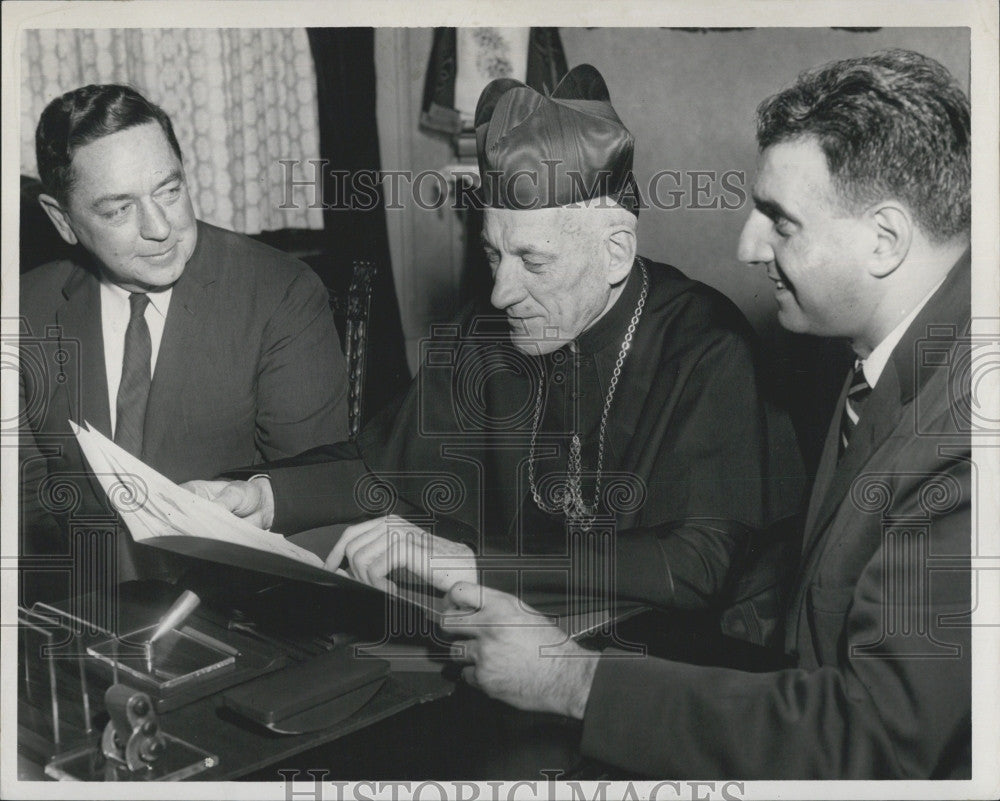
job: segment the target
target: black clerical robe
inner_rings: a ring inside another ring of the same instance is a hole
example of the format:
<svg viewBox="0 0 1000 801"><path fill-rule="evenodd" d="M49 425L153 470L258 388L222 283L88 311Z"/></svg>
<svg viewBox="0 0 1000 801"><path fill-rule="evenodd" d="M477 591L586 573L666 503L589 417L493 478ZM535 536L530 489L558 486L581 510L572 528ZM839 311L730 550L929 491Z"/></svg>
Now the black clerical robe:
<svg viewBox="0 0 1000 801"><path fill-rule="evenodd" d="M274 530L289 533L316 526L394 512L439 535L469 543L478 556L485 583L510 591L565 592L685 609L725 608L724 632L760 643L774 635L782 585L787 581L798 549L794 519L804 487L797 446L787 417L761 398L749 327L737 308L719 293L665 265L638 259L615 306L574 341L545 356L529 356L511 345L506 321L472 307L452 325L438 327L422 345L421 369L407 394L364 429L355 446L345 443L319 448L269 467L276 503ZM599 509L588 530L559 513L541 511L531 490L528 467L538 388L542 380L542 406L535 446L535 490L549 503L567 472L568 443L573 432L581 436L583 497L589 503L595 491L601 417L622 344L642 289L644 269L648 276L648 295L607 416Z"/></svg>

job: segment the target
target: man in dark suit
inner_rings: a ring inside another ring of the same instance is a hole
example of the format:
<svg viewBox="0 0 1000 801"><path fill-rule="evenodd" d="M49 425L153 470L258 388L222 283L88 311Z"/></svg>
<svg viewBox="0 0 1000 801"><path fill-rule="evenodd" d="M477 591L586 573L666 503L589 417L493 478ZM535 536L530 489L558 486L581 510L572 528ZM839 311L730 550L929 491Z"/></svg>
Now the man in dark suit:
<svg viewBox="0 0 1000 801"><path fill-rule="evenodd" d="M305 264L243 236L195 220L179 147L168 115L127 86L85 86L52 101L43 113L35 136L43 192L38 199L63 240L77 248L76 257L43 265L21 278L21 569L63 572L76 555L69 546L75 525L115 519L103 492L89 470L70 431L69 421L87 422L173 481L210 477L233 466L284 457L347 435L346 374L325 287ZM166 562L139 547L120 528L114 581L163 574ZM71 588L62 577L49 591L65 595ZM97 566L102 572L114 568L108 557L101 557Z"/></svg>
<svg viewBox="0 0 1000 801"><path fill-rule="evenodd" d="M834 63L804 74L795 85L763 103L758 112L759 171L753 191L754 206L739 243L740 259L764 267L775 284L779 321L790 330L851 339L857 358L829 432L808 510L797 588L786 616L787 669L758 673L632 657L609 648L598 657L542 625L504 593L471 584L457 583L449 593L456 606L469 610L443 625L467 645L466 679L490 695L521 708L554 712L582 719L582 752L635 773L676 776L792 779L968 778L971 770L970 535L971 468L969 354L970 292L970 112L967 98L940 64L910 51L890 51Z"/></svg>

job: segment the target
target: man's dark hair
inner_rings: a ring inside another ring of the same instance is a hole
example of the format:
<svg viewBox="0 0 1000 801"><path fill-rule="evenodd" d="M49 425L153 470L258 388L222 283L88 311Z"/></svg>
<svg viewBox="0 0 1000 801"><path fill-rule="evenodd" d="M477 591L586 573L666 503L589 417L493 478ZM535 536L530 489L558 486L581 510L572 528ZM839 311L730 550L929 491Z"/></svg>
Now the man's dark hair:
<svg viewBox="0 0 1000 801"><path fill-rule="evenodd" d="M971 212L970 181L970 105L967 97L950 73L937 61L909 50L889 49L863 57L833 62L801 73L795 85L762 102L757 111L757 141L761 151L774 144L812 136L824 152L832 179L844 206L856 211L877 200L895 198L906 204L923 230L935 241L945 241L969 229Z"/></svg>
<svg viewBox="0 0 1000 801"><path fill-rule="evenodd" d="M45 190L61 203L65 203L73 186L72 158L77 149L100 138L133 127L153 122L160 126L178 159L183 158L168 115L160 108L147 100L131 87L119 85L88 85L66 93L49 103L43 112L36 130L36 152L39 175Z"/></svg>

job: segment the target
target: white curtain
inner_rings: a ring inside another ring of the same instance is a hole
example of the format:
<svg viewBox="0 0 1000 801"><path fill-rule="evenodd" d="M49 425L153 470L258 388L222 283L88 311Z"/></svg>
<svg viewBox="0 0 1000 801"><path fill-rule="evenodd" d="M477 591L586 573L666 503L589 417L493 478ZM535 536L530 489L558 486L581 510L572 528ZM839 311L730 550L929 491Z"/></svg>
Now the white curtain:
<svg viewBox="0 0 1000 801"><path fill-rule="evenodd" d="M322 229L322 211L305 207L312 197L297 190L292 197L302 208L279 209L284 199L284 174L280 159L306 160L319 158L318 113L315 70L305 29L117 29L27 30L22 51L21 173L37 176L33 131L47 102L67 91L89 83L122 83L131 85L170 115L182 151L196 211L201 219L245 234L290 227ZM296 180L312 176L312 167L294 171Z"/></svg>

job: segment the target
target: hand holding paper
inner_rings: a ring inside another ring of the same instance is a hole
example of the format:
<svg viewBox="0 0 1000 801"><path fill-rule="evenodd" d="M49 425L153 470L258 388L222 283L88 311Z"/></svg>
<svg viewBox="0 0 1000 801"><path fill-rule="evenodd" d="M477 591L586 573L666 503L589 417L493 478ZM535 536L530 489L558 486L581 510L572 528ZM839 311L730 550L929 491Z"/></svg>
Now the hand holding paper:
<svg viewBox="0 0 1000 801"><path fill-rule="evenodd" d="M156 541L161 538L190 537L229 543L276 555L321 569L324 563L318 556L235 515L221 505L178 486L102 435L88 426L78 426L70 422L82 450L111 502L137 542L168 547Z"/></svg>
<svg viewBox="0 0 1000 801"><path fill-rule="evenodd" d="M273 523L274 513L274 502L273 491L266 476L259 476L247 481L207 481L197 480L184 483L181 487L225 508L236 516L262 529L269 529Z"/></svg>
<svg viewBox="0 0 1000 801"><path fill-rule="evenodd" d="M266 531L252 522L274 516L265 510L271 489L267 480L244 482L190 482L193 492L177 485L87 425L79 426L70 421L71 426L83 452L95 475L136 542L221 563L314 583L370 588L372 582L358 581L339 568L339 561L326 567L320 557L277 534ZM429 593L405 589L392 593L433 615L439 610L444 600ZM242 518L229 509L247 516ZM386 584L382 589L395 589Z"/></svg>

